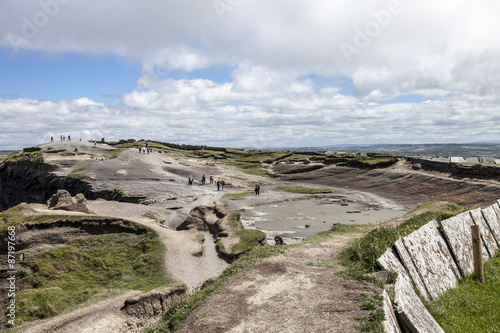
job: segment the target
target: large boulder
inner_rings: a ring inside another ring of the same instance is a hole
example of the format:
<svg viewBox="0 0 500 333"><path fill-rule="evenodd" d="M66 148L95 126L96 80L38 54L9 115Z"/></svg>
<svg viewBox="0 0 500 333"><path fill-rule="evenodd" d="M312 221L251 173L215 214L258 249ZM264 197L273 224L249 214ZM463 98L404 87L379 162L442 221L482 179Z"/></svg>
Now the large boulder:
<svg viewBox="0 0 500 333"><path fill-rule="evenodd" d="M185 221L178 226L176 230L185 230L194 229L200 231L209 231L211 234L216 235L225 229L223 225L225 221L229 212L226 206L220 205L214 206L197 206L192 209Z"/></svg>
<svg viewBox="0 0 500 333"><path fill-rule="evenodd" d="M89 214L93 213L88 209L87 205L87 201L83 194L79 193L73 198L68 191L60 189L57 193L50 198L47 202L49 209L60 210L65 210L70 211L81 212Z"/></svg>

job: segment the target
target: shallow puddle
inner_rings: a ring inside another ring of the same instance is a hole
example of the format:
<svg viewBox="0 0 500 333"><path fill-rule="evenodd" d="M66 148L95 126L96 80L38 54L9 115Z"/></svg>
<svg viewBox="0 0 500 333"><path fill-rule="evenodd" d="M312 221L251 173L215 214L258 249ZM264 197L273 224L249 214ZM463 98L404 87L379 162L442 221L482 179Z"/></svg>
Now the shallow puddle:
<svg viewBox="0 0 500 333"><path fill-rule="evenodd" d="M301 241L304 237L310 237L320 231L330 229L334 223L351 224L377 224L404 215L407 211L396 210L359 202L347 202L342 200L325 198L317 200L307 200L287 201L278 203L259 205L248 211L243 214L242 219L245 228L257 228L267 233L269 244L274 244L273 239L275 235L280 235L286 239L290 243Z"/></svg>

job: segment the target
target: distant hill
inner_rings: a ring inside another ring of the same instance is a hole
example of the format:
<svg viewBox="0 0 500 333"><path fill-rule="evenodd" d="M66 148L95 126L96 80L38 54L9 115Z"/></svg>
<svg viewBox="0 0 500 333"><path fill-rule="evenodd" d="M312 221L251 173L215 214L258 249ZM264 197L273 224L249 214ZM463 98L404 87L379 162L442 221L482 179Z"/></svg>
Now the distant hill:
<svg viewBox="0 0 500 333"><path fill-rule="evenodd" d="M343 145L335 146L313 147L296 147L282 148L279 150L304 151L328 151L354 153L383 153L408 156L461 156L465 157L470 156L487 156L500 157L500 144L492 144L476 143L474 144L394 144L372 145Z"/></svg>

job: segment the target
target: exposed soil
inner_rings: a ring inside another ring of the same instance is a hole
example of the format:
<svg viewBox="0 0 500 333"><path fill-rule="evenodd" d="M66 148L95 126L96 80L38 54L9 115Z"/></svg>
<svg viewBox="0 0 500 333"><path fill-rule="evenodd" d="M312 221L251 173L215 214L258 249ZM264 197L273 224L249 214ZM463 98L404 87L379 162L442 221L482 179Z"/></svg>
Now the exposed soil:
<svg viewBox="0 0 500 333"><path fill-rule="evenodd" d="M282 255L264 260L249 269L239 273L220 289L204 304L194 312L178 332L202 332L207 333L230 332L287 332L291 333L316 332L356 332L356 326L360 324L355 318L369 315L370 311L361 309L361 302L359 297L362 293L372 300L381 290L372 284L347 279L338 273L338 269L307 264L320 260L327 260L337 255L352 239L352 236L338 236L326 243L318 244L308 244L299 248L293 248Z"/></svg>
<svg viewBox="0 0 500 333"><path fill-rule="evenodd" d="M96 189L121 188L129 197L142 197L148 205L109 201L88 201L89 209L97 215L124 218L153 228L160 236L166 247L165 270L167 275L186 284L191 291L205 280L220 274L229 265L218 257L210 233L203 234L205 241L200 244L200 231L174 231L194 206L226 202L230 209L251 208L259 204L295 199L301 196L272 190L273 185L291 183L323 186L338 189L337 194L353 200L372 203L383 207L395 209L409 209L424 201L448 200L468 207L491 204L500 197L500 186L496 181L473 179L456 179L447 174L414 170L403 161L384 169L368 169L328 166L297 173L288 173L280 178L270 180L245 174L229 166L214 165L203 160L186 158L179 154L152 153L144 156L134 149L123 151L117 159L107 160L103 152L110 147L103 145L93 147L87 143L54 143L54 148L71 151L75 148L89 154L73 155L50 154L51 163L59 167L57 172L65 176L77 167L85 166L83 173L91 174L91 182ZM240 272L218 291L188 319L179 332L355 332L358 321L354 318L367 315L370 311L360 310L359 294L365 294L370 298L380 291L374 285L348 280L338 273L338 268L307 264L319 260L327 260L338 254L356 235L338 236L326 243L291 248L282 255L264 260L250 269ZM124 301L122 296L95 304L30 328L30 332L137 332L141 326L119 311ZM260 196L246 195L240 200L222 199L222 193L250 191L254 181L265 181ZM201 185L199 180L204 173L207 179L210 173L227 182L224 192L216 190L214 185ZM280 164L273 167L275 173L293 172L302 165ZM55 214L43 204L31 204L35 214ZM187 186L187 177L191 173L196 180L193 186Z"/></svg>

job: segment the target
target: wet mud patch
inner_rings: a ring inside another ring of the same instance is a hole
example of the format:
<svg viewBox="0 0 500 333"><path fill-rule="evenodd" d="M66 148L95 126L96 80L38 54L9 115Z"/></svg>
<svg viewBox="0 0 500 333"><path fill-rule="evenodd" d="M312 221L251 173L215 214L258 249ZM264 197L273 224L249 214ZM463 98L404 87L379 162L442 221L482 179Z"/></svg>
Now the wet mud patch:
<svg viewBox="0 0 500 333"><path fill-rule="evenodd" d="M404 215L407 211L369 203L349 200L345 198L333 197L295 200L257 205L243 213L241 220L246 228L263 230L267 235L268 243L273 244L274 235L280 235L285 238L285 242L294 243L301 241L305 237L310 237L321 231L330 229L332 225L337 223L346 224L378 224Z"/></svg>

